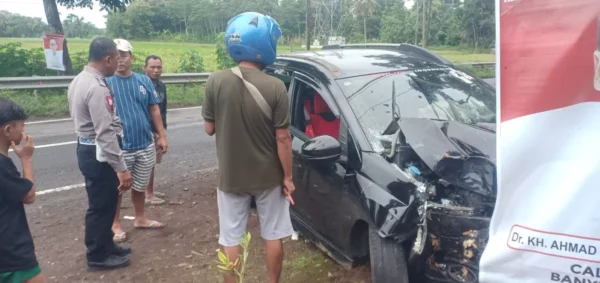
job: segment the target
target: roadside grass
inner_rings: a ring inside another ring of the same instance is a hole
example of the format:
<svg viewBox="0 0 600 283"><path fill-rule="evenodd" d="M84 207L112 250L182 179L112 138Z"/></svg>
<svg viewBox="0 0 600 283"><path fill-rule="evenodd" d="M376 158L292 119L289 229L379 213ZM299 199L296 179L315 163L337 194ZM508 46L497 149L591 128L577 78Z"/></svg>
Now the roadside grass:
<svg viewBox="0 0 600 283"><path fill-rule="evenodd" d="M67 90L42 90L36 91L28 90L26 91L0 91L0 97L6 97L20 104L30 116L30 120L39 120L49 118L55 118L68 117L69 113L67 97ZM186 86L180 85L168 85L167 87L169 108L193 106L201 105L203 101L204 91L204 86L200 84L191 84Z"/></svg>
<svg viewBox="0 0 600 283"><path fill-rule="evenodd" d="M133 41L134 54L138 51L144 54L152 54L160 56L164 62L164 73L172 73L176 72L179 65L179 57L186 51L191 49L199 52L203 59L206 72L215 72L218 68L216 61L215 44L210 44L163 42ZM443 47L431 47L432 51L449 60L456 63L485 62L491 62L495 61L495 55L489 52L483 53L474 53L474 51L457 47ZM4 44L17 41L22 43L22 48L41 48L42 44L41 39L29 38L0 38L0 44ZM88 51L90 39L68 39L68 47L70 53ZM300 46L279 45L278 52L290 52L303 50ZM137 60L143 60L146 58L137 58Z"/></svg>
<svg viewBox="0 0 600 283"><path fill-rule="evenodd" d="M179 66L180 56L186 51L191 49L199 52L203 59L203 64L206 72L217 71L218 67L216 60L215 44L182 43L171 42L132 41L135 53L159 55L163 60L164 73L176 73ZM32 117L33 119L63 117L68 115L68 110L66 90L41 90L39 91L0 91L0 97L8 97L21 104ZM169 107L181 107L201 105L204 92L203 86L199 85L182 86L174 85L168 85ZM495 62L495 55L488 51L484 53L472 53L475 51L454 47L432 47L431 50L455 63L488 62ZM0 44L5 44L11 42L21 42L23 48L41 48L41 39L31 38L0 38ZM91 39L68 39L68 47L70 53L87 51ZM474 68L466 67L482 78L493 77L495 69L491 68ZM303 49L298 46L280 45L277 50L282 53L287 52L301 51ZM143 60L146 58L137 58L136 60Z"/></svg>

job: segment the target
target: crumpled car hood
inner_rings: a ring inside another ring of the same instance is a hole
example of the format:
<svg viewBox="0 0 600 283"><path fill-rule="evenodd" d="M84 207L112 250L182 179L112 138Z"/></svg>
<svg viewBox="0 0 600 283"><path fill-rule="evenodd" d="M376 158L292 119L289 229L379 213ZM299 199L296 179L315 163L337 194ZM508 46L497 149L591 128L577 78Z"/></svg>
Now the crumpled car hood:
<svg viewBox="0 0 600 283"><path fill-rule="evenodd" d="M494 124L467 125L454 121L437 121L426 119L404 118L399 121L400 128L407 142L430 169L443 180L470 191L494 197L496 196L496 136Z"/></svg>

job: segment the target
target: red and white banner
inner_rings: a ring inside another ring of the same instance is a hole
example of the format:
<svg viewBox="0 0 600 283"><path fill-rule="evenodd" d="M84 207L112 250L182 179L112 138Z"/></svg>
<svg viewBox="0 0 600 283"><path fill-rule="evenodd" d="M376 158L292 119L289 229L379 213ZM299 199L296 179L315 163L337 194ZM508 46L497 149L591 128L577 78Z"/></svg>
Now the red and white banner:
<svg viewBox="0 0 600 283"><path fill-rule="evenodd" d="M47 67L49 69L61 71L65 71L63 60L63 50L64 36L59 34L47 34L43 36L43 44L45 55Z"/></svg>
<svg viewBox="0 0 600 283"><path fill-rule="evenodd" d="M490 228L490 238L480 264L480 283L600 282L600 36L600 0L498 0L500 26L499 65L501 118L499 142L499 192Z"/></svg>

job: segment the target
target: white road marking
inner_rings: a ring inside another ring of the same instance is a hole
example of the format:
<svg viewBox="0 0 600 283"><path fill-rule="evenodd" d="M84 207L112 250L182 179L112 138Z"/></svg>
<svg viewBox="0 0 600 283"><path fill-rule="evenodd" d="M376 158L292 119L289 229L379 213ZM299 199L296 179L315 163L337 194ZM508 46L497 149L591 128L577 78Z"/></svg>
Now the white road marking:
<svg viewBox="0 0 600 283"><path fill-rule="evenodd" d="M35 146L36 150L38 148L42 148L53 147L66 145L75 144L78 142L76 141L68 141L70 142L55 143L51 144L47 144L43 145Z"/></svg>
<svg viewBox="0 0 600 283"><path fill-rule="evenodd" d="M47 120L35 121L27 122L24 124L28 125L37 124L56 123L59 122L72 121L72 118L65 118L61 119L57 119ZM168 112L173 111L191 110L196 109L200 109L203 107L201 106L196 106L194 107L190 107L178 108L168 109Z"/></svg>
<svg viewBox="0 0 600 283"><path fill-rule="evenodd" d="M66 191L74 189L79 188L85 187L85 183L80 183L82 184L78 184L67 186L51 189L41 191L37 191L36 194L36 196L48 194L62 191Z"/></svg>
<svg viewBox="0 0 600 283"><path fill-rule="evenodd" d="M70 142L55 143L51 144L39 145L35 146L36 149L52 147L62 146L65 145L75 144L78 142L76 141L68 141ZM10 149L9 152L11 152L14 150Z"/></svg>
<svg viewBox="0 0 600 283"><path fill-rule="evenodd" d="M38 121L26 122L25 124L27 125L38 124L53 123L58 122L69 121L73 119L71 118L66 118L62 119L46 120Z"/></svg>
<svg viewBox="0 0 600 283"><path fill-rule="evenodd" d="M77 141L70 141L66 142L56 143L51 144L37 145L35 147L36 149L54 147L68 145L77 143ZM184 124L180 125L176 124L170 128L169 129L174 128L172 129L183 128L188 127L192 125L195 126L199 125L203 125L204 123L203 121L197 122L199 123L194 122L190 124ZM9 152L13 152L13 150L9 148Z"/></svg>
<svg viewBox="0 0 600 283"><path fill-rule="evenodd" d="M201 106L196 106L194 107L188 107L180 108L168 109L167 112L172 111L190 110L195 109L200 109L203 107Z"/></svg>

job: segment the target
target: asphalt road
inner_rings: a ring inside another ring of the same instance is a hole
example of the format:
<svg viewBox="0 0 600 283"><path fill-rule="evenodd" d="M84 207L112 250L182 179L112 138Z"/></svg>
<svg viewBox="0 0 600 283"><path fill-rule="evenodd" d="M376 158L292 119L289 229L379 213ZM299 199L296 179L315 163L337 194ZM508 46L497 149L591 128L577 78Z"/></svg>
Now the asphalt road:
<svg viewBox="0 0 600 283"><path fill-rule="evenodd" d="M26 132L34 137L36 148L34 155L34 170L38 194L47 194L63 190L81 189L84 181L77 164L76 153L76 137L73 124L71 120L62 119L57 121L45 121L33 122L26 125ZM217 166L214 137L210 137L204 133L200 107L181 109L169 110L167 137L169 144L169 152L164 156L161 164L157 167L156 175L157 179L179 176L186 173ZM11 152L10 155L20 170L19 158Z"/></svg>
<svg viewBox="0 0 600 283"><path fill-rule="evenodd" d="M72 119L60 119L52 121L39 121L28 123L26 127L26 132L34 137L36 146L34 161L34 170L38 193L42 195L63 191L78 189L82 188L83 178L78 168L76 156L76 137L74 133ZM156 175L158 180L175 177L188 173L217 166L214 137L210 137L204 133L200 107L185 108L169 110L167 135L169 144L169 153L163 157L163 162L157 167ZM20 168L20 162L14 154L10 153L18 168ZM485 79L489 83L494 85L494 79Z"/></svg>

